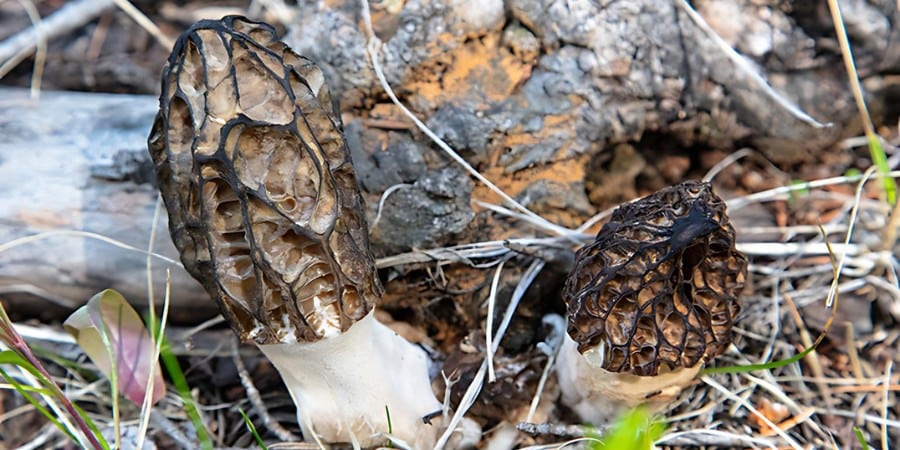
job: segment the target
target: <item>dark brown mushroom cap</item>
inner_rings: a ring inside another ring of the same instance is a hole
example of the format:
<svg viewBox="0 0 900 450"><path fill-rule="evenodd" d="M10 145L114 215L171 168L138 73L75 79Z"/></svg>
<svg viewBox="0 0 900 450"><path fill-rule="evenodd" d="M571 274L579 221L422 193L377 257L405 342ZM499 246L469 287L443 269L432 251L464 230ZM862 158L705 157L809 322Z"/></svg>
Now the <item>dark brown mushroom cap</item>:
<svg viewBox="0 0 900 450"><path fill-rule="evenodd" d="M745 256L735 249L734 230L726 215L725 202L714 193L709 183L688 181L619 207L596 236L595 241L577 251L574 267L566 282L563 294L568 310L568 332L582 353L602 343L604 352L602 368L614 372L626 372L641 376L657 375L663 362L670 369L695 366L705 358L712 358L724 352L730 343L732 324L739 310L738 296L744 286L747 264Z"/></svg>
<svg viewBox="0 0 900 450"><path fill-rule="evenodd" d="M217 301L226 320L244 339L262 344L315 340L342 332L369 312L381 291L369 246L360 195L338 117L320 69L279 41L272 26L231 15L219 21L200 21L179 37L163 71L160 108L148 141L169 216L170 231L186 268Z"/></svg>

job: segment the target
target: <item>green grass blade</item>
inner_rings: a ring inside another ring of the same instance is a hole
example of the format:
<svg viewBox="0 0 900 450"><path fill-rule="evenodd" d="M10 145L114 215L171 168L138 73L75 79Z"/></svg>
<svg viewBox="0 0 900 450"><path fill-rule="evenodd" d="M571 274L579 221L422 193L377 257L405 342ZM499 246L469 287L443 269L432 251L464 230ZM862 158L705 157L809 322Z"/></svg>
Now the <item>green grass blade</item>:
<svg viewBox="0 0 900 450"><path fill-rule="evenodd" d="M53 395L46 390L29 386L23 385L14 379L4 370L0 367L0 375L27 401L42 415L74 442L80 444L80 440L50 411L31 395L29 392L33 392L51 396ZM27 367L21 366L27 370Z"/></svg>
<svg viewBox="0 0 900 450"><path fill-rule="evenodd" d="M849 84L864 128L870 152L870 156L882 177L882 184L887 200L891 205L896 204L896 182L888 176L883 176L889 173L886 157L867 108L849 40L838 0L828 0L828 5L839 44L843 61L847 72Z"/></svg>
<svg viewBox="0 0 900 450"><path fill-rule="evenodd" d="M704 368L701 372L702 375L719 374L725 373L734 374L754 372L755 371L772 369L782 367L799 361L813 351L817 345L813 345L799 353L788 358L767 363L751 364L736 366L729 366Z"/></svg>
<svg viewBox="0 0 900 450"><path fill-rule="evenodd" d="M653 416L643 407L638 407L628 411L615 422L609 431L596 441L587 444L590 450L650 450L654 448L654 444L662 435L665 430L665 425L655 420Z"/></svg>
<svg viewBox="0 0 900 450"><path fill-rule="evenodd" d="M89 369L74 361L60 356L49 350L39 345L34 344L30 344L33 353L38 357L59 366L89 382L97 381L99 378L96 371Z"/></svg>
<svg viewBox="0 0 900 450"><path fill-rule="evenodd" d="M88 417L77 410L73 404L53 381L50 375L43 366L29 346L16 331L1 301L0 303L0 340L11 349L8 353L2 351L2 359L7 360L13 355L27 362L25 365L17 364L27 370L48 389L52 392L52 396L69 415L72 420L89 442L92 447L97 450L109 450L109 445L102 434L94 433L87 423Z"/></svg>
<svg viewBox="0 0 900 450"><path fill-rule="evenodd" d="M19 366L26 370L33 376L38 379L44 378L42 374L28 361L23 356L12 350L0 351L0 364L7 364Z"/></svg>
<svg viewBox="0 0 900 450"><path fill-rule="evenodd" d="M199 413L197 406L190 393L190 388L178 362L177 358L172 352L165 338L161 337L163 341L160 354L163 364L169 374L178 393L184 403L186 413L190 419L195 429L196 434L203 450L213 450L213 443Z"/></svg>
<svg viewBox="0 0 900 450"><path fill-rule="evenodd" d="M259 435L257 430L252 422L243 410L239 408L238 410L242 417L244 422L255 439L260 448L264 450L267 450L267 446Z"/></svg>
<svg viewBox="0 0 900 450"><path fill-rule="evenodd" d="M865 439L861 430L857 427L853 427L853 428L856 438L861 445L861 449L864 450L869 450L870 448Z"/></svg>
<svg viewBox="0 0 900 450"><path fill-rule="evenodd" d="M83 419L88 428L92 431L95 435L100 437L99 441L102 446L104 450L110 450L111 448L105 438L101 433L99 429L93 421L81 407L74 403L72 405L78 413Z"/></svg>
<svg viewBox="0 0 900 450"><path fill-rule="evenodd" d="M868 146L872 160L877 168L880 175L882 175L882 183L886 196L887 201L891 204L896 204L897 199L896 186L895 180L889 176L890 168L888 164L886 155L882 146L880 138L876 135L867 135Z"/></svg>
<svg viewBox="0 0 900 450"><path fill-rule="evenodd" d="M10 377L0 367L0 374L24 397L49 420L75 442L79 442L71 432L49 411L29 396L28 391L52 398L58 396L58 390L51 380L47 380L45 376L26 359L12 350L0 351L0 364L10 364L18 366L26 370L39 381L47 387L39 388L23 385ZM103 450L110 450L110 446L96 425L84 410L73 402L72 406L85 425L92 433Z"/></svg>
<svg viewBox="0 0 900 450"><path fill-rule="evenodd" d="M390 412L388 405L385 405L385 411L388 428L388 433L391 434L393 433ZM386 445L387 448L393 448L393 442L389 440L388 439L388 443Z"/></svg>

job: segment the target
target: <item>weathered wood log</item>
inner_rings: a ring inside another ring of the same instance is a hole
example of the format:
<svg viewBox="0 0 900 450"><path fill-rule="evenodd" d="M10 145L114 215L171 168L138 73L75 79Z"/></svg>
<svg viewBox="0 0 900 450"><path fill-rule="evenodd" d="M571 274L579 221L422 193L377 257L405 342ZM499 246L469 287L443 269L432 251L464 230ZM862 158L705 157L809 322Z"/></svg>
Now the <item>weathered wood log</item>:
<svg viewBox="0 0 900 450"><path fill-rule="evenodd" d="M147 304L146 250L149 243L157 194L155 175L145 142L158 104L156 97L65 92L43 92L39 100L30 99L25 89L0 89L0 183L0 287L0 299L10 301L12 313L28 317L60 318L65 311L77 307L100 289L116 288L137 306ZM377 155L363 154L360 144L364 131L357 121L346 130L355 159L359 160L361 184L367 195L369 223L373 222L379 194L394 183L412 183L385 202L379 224L373 227L374 250L379 256L445 244L470 222L472 213L468 203L471 183L454 181L465 177L460 171L450 169L427 171L421 159L420 148L406 137L390 144L388 150ZM215 314L218 309L201 287L182 267L170 236L165 208L161 208L154 248L153 277L157 303L162 298L167 268L172 272L173 318L194 323ZM126 249L96 238L76 235L71 231L94 233L134 248ZM57 234L24 244L15 244L17 239L48 232Z"/></svg>
<svg viewBox="0 0 900 450"><path fill-rule="evenodd" d="M823 129L821 122L836 119L830 109L813 119L794 104L816 104L815 92L772 89L766 73L719 38L706 21L721 24L724 19L713 11L706 20L685 1L662 3L652 0L608 4L589 0L434 1L408 0L400 8L378 7L372 17L376 34L384 43L382 58L387 79L416 112L427 119L436 132L462 150L469 152L473 163L494 165L507 174L545 167L585 155L594 157L613 144L638 141L648 134L659 134L685 148L704 146L729 149L739 142L750 142L777 160L789 163L804 159L835 141L836 128ZM288 25L287 42L301 53L319 62L329 74L345 107L382 101L380 85L367 64L364 32L358 25L357 0L342 0L339 7L325 3L306 4L294 23ZM823 79L804 71L803 87ZM773 8L770 13L781 20L786 14ZM329 41L319 36L340 36ZM787 154L786 143L796 150Z"/></svg>
<svg viewBox="0 0 900 450"><path fill-rule="evenodd" d="M124 249L96 239L66 233L6 248L17 239L41 233L74 230L95 233L144 251L148 247L157 195L152 166L146 148L146 139L158 102L151 96L112 95L65 92L43 92L39 100L30 99L26 90L2 89L0 94L0 184L0 294L12 313L48 313L57 316L60 308L75 308L102 288L115 288L136 304L145 304L147 300L146 255L138 251ZM162 207L154 251L174 261L170 263L158 258L152 262L156 302L162 302L167 268L172 272L171 296L178 318L193 321L215 314L215 306L202 289L176 262L178 257L169 236L165 211Z"/></svg>
<svg viewBox="0 0 900 450"><path fill-rule="evenodd" d="M155 176L145 143L158 103L156 97L65 92L43 92L40 99L32 100L25 89L0 89L0 189L0 298L10 302L10 312L29 317L59 318L67 310L77 307L100 289L115 288L138 306L147 303L146 254L157 195ZM379 194L393 182L417 181L385 204L381 224L392 229L375 233L376 251L381 255L417 247L429 247L446 242L454 228L442 222L428 230L429 216L441 216L443 221L468 223L472 215L468 205L469 183L452 183L453 189L441 188L450 178L463 176L459 172L427 171L415 151L401 151L413 144L407 140L398 143L395 151L382 154L376 162L386 167L379 169L368 159L362 161L364 186ZM164 291L166 270L172 269L173 318L194 323L216 313L215 304L182 267L168 231L168 221L164 207L160 212L154 251L170 261L155 257L153 264L154 289L158 303ZM94 233L135 248L130 250L94 238L71 234L71 230ZM49 232L58 234L9 248L17 239ZM358 159L361 128L355 125L349 130ZM369 194L368 205L371 222L378 194ZM376 175L387 170L388 176ZM414 208L416 215L406 214Z"/></svg>

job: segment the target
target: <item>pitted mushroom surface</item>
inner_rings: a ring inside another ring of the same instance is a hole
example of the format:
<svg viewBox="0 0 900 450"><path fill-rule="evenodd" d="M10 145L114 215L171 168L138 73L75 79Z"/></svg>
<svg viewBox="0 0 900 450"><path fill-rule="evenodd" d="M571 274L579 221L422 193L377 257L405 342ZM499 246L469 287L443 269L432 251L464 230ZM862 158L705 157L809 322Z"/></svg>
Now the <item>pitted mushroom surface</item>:
<svg viewBox="0 0 900 450"><path fill-rule="evenodd" d="M687 181L618 207L593 241L579 250L563 290L563 297L567 304L567 327L556 368L562 402L586 422L603 423L611 420L625 408L645 404L653 410L665 408L687 386L691 384L706 362L724 352L731 343L732 325L739 311L738 297L745 284L747 260L735 247L735 233L726 215L725 202L714 193L710 184L697 181Z"/></svg>
<svg viewBox="0 0 900 450"><path fill-rule="evenodd" d="M381 447L395 439L412 449L432 448L442 427L440 420L422 421L442 408L431 388L428 355L375 319L373 309L382 292L370 250L360 194L338 116L319 68L281 43L270 25L231 15L219 21L200 21L179 38L163 71L160 107L148 142L169 216L170 231L187 270L204 285L228 322L243 340L255 343L280 373L297 407L297 418L306 440L320 443L352 443L358 447Z"/></svg>
<svg viewBox="0 0 900 450"><path fill-rule="evenodd" d="M598 346L603 350L602 367L609 371L645 376L657 376L662 366L672 369L695 366L703 360L721 354L731 342L732 324L739 311L738 295L744 287L748 260L735 249L734 230L725 213L725 202L714 193L709 183L688 181L617 208L592 243L577 251L575 266L568 277L563 294L568 306L568 332L582 353Z"/></svg>
<svg viewBox="0 0 900 450"><path fill-rule="evenodd" d="M170 231L187 269L219 303L222 313L243 340L264 344L316 340L339 334L370 311L381 292L369 246L361 200L347 148L340 130L340 121L319 67L281 43L270 26L231 15L221 21L201 21L190 28L177 42L164 69L159 111L148 144L159 174L160 188L170 216Z"/></svg>

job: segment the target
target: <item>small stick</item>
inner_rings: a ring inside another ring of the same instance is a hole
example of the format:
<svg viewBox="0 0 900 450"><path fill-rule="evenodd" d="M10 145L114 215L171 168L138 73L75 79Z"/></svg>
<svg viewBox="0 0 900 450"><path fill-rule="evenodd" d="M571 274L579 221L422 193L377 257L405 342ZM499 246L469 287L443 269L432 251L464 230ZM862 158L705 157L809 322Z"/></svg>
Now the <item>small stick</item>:
<svg viewBox="0 0 900 450"><path fill-rule="evenodd" d="M576 438L585 436L587 431L584 426L576 425L567 425L548 423L538 423L520 422L516 424L516 429L533 437L544 436L554 436L564 438ZM600 433L602 430L593 429L589 430L593 433Z"/></svg>
<svg viewBox="0 0 900 450"><path fill-rule="evenodd" d="M863 379L865 377L856 347L856 341L854 329L852 322L847 322L845 330L845 340L847 344L847 349L846 349L850 362L851 373L858 379Z"/></svg>
<svg viewBox="0 0 900 450"><path fill-rule="evenodd" d="M526 418L526 422L532 422L543 393L546 382L552 369L555 365L556 358L562 345L563 335L565 332L565 322L563 318L557 315L544 316L543 323L546 325L552 327L552 329L545 341L538 344L539 348L543 347L544 351L548 355L548 359L539 381Z"/></svg>
<svg viewBox="0 0 900 450"><path fill-rule="evenodd" d="M150 409L150 419L156 427L156 430L165 434L179 445L183 449L188 450L198 448L198 442L190 440L178 427L175 423L170 420L164 415L155 409Z"/></svg>
<svg viewBox="0 0 900 450"><path fill-rule="evenodd" d="M795 323L802 342L804 347L802 348L809 348L813 346L813 341L808 331L797 307L790 295L784 292L783 297L789 309L790 314ZM826 378L822 367L818 358L817 350L813 350L806 356L805 360L809 366L814 376L818 379ZM833 394L828 384L821 382L815 382L822 394L822 398L828 411L834 410Z"/></svg>
<svg viewBox="0 0 900 450"><path fill-rule="evenodd" d="M272 418L262 400L259 392L256 388L241 358L238 348L239 345L235 337L232 347L232 359L237 369L241 383L247 393L247 397L256 412L262 420L265 427L274 433L283 441L299 441L300 439L288 430L281 426L279 422Z"/></svg>
<svg viewBox="0 0 900 450"><path fill-rule="evenodd" d="M891 375L893 366L893 360L888 360L886 365L884 377L883 404L882 402L882 419L884 420L881 424L881 432L882 450L889 450L888 441L888 432L887 428L888 410L891 405L890 398Z"/></svg>
<svg viewBox="0 0 900 450"><path fill-rule="evenodd" d="M67 4L43 20L36 26L22 31L0 43L0 61L7 61L23 53L27 55L34 50L39 41L45 42L70 32L79 28L93 20L103 12L114 4L114 0L75 0Z"/></svg>

